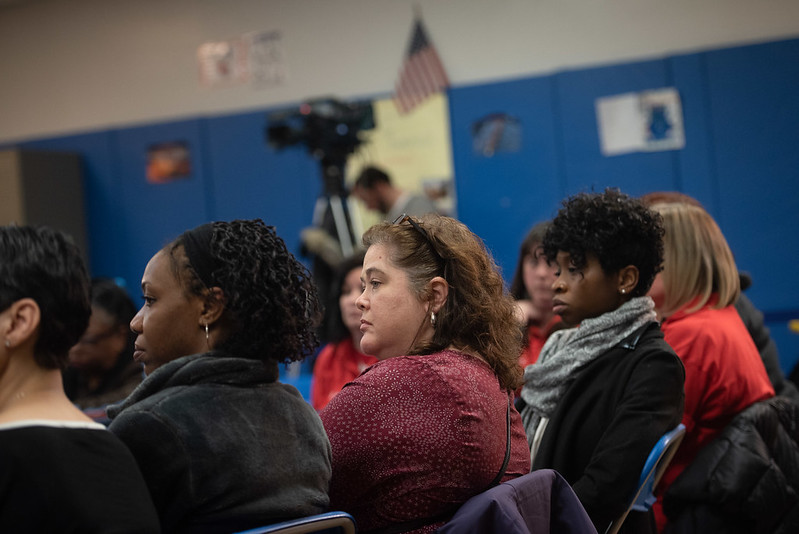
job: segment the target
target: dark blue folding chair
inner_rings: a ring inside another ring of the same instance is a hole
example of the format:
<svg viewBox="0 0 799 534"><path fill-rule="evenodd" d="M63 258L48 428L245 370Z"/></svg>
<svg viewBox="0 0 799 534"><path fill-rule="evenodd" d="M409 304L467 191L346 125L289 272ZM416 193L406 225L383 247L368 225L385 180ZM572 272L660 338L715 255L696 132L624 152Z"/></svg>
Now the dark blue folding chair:
<svg viewBox="0 0 799 534"><path fill-rule="evenodd" d="M686 429L681 422L679 425L662 436L652 449L646 461L639 479L639 484L625 512L610 524L604 534L616 534L619 530L631 510L643 512L649 511L656 501L654 490L672 459L684 437Z"/></svg>
<svg viewBox="0 0 799 534"><path fill-rule="evenodd" d="M312 533L349 534L356 534L356 525L352 516L346 512L338 511L334 511L306 517L299 518L275 524L248 530L236 533L237 534L307 534Z"/></svg>

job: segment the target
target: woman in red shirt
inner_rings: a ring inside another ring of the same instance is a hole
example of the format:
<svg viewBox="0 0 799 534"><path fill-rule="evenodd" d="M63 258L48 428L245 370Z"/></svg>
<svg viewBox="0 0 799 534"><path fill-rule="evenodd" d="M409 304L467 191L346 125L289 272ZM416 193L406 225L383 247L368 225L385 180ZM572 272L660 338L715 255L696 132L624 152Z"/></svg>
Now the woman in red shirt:
<svg viewBox="0 0 799 534"><path fill-rule="evenodd" d="M498 483L530 472L529 450L519 414L513 407L513 390L520 384L521 372L518 363L522 336L513 319L514 306L495 264L481 240L463 224L451 218L430 214L417 219L405 216L394 222L375 225L363 235L367 248L361 276L363 291L358 298L362 349L380 360L343 388L320 413L331 443L333 474L330 486L331 507L354 515L360 532L382 531L430 533L446 521L464 501Z"/></svg>
<svg viewBox="0 0 799 534"><path fill-rule="evenodd" d="M649 293L661 318L664 337L681 359L685 367L685 409L682 421L687 431L681 446L663 477L658 490L661 495L693 459L701 448L712 440L734 416L755 402L772 397L774 391L759 354L734 305L740 293L739 277L732 253L719 227L709 214L699 206L679 203L653 203L652 208L663 216L665 232L664 243L665 249L663 270L657 277ZM663 530L667 521L659 499L654 508L659 530Z"/></svg>
<svg viewBox="0 0 799 534"><path fill-rule="evenodd" d="M329 329L327 336L330 341L321 351L314 364L311 392L311 403L316 410L322 410L344 385L354 379L365 369L379 360L373 356L365 354L360 350L360 342L362 335L360 328L361 313L354 302L361 295L362 285L360 279L364 253L361 252L345 260L338 266L332 288L338 292L336 302L331 299L326 313L330 314L328 319Z"/></svg>
<svg viewBox="0 0 799 534"><path fill-rule="evenodd" d="M560 327L561 319L553 310L553 293L552 286L555 280L556 266L543 255L541 248L544 236L550 225L550 221L544 221L537 224L530 230L520 246L519 258L510 288L511 296L516 300L519 322L525 330L525 345L519 360L522 368L536 362L542 347L551 333Z"/></svg>

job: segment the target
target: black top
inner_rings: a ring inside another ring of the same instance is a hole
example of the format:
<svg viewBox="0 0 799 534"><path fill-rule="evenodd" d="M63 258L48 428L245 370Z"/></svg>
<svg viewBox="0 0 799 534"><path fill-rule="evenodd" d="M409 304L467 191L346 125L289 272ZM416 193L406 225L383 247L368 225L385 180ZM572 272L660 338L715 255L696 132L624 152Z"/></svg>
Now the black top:
<svg viewBox="0 0 799 534"><path fill-rule="evenodd" d="M99 424L37 420L0 425L0 532L29 533L128 533L147 534L160 532L158 517L142 477L131 454L119 439Z"/></svg>
<svg viewBox="0 0 799 534"><path fill-rule="evenodd" d="M603 533L609 524L624 511L634 491L647 456L660 437L681 422L684 404L684 368L679 358L665 341L657 323L648 323L582 369L559 403L549 422L533 462L533 469L548 468L555 469L570 483L598 530ZM636 528L639 521L647 524L652 520L648 517L635 517L631 513L621 531L647 531Z"/></svg>
<svg viewBox="0 0 799 534"><path fill-rule="evenodd" d="M327 492L331 474L330 444L319 416L294 387L277 382L278 363L236 358L219 352L180 357L158 368L124 401L107 409L113 421L108 428L128 446L141 470L160 517L164 532L225 533L253 528L326 511L329 504Z"/></svg>

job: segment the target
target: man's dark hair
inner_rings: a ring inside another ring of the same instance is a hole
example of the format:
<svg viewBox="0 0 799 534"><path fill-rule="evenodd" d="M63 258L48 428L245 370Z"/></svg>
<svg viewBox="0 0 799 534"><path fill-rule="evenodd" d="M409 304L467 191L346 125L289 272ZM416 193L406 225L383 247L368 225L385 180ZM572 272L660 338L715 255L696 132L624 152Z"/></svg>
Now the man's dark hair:
<svg viewBox="0 0 799 534"><path fill-rule="evenodd" d="M383 183L391 185L391 180L388 174L380 168L373 166L368 166L361 171L355 182L355 187L369 190L374 189L378 183Z"/></svg>

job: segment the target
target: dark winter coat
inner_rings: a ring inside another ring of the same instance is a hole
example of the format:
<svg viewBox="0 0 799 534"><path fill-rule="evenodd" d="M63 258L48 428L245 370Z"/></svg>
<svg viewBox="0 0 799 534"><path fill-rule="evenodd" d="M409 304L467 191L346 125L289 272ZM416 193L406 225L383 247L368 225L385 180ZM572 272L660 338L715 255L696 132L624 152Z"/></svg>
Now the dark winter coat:
<svg viewBox="0 0 799 534"><path fill-rule="evenodd" d="M799 407L788 398L774 397L754 404L736 416L715 439L703 448L691 463L667 490L664 499L664 509L669 521L665 533L670 534L711 533L730 534L797 534L799 528Z"/></svg>
<svg viewBox="0 0 799 534"><path fill-rule="evenodd" d="M329 502L327 493L331 470L330 444L318 415L295 388L277 381L277 364L227 356L219 352L182 357L159 367L122 403L108 409L113 421L109 428L130 448L143 474L159 513L164 532L231 532L325 511Z"/></svg>

